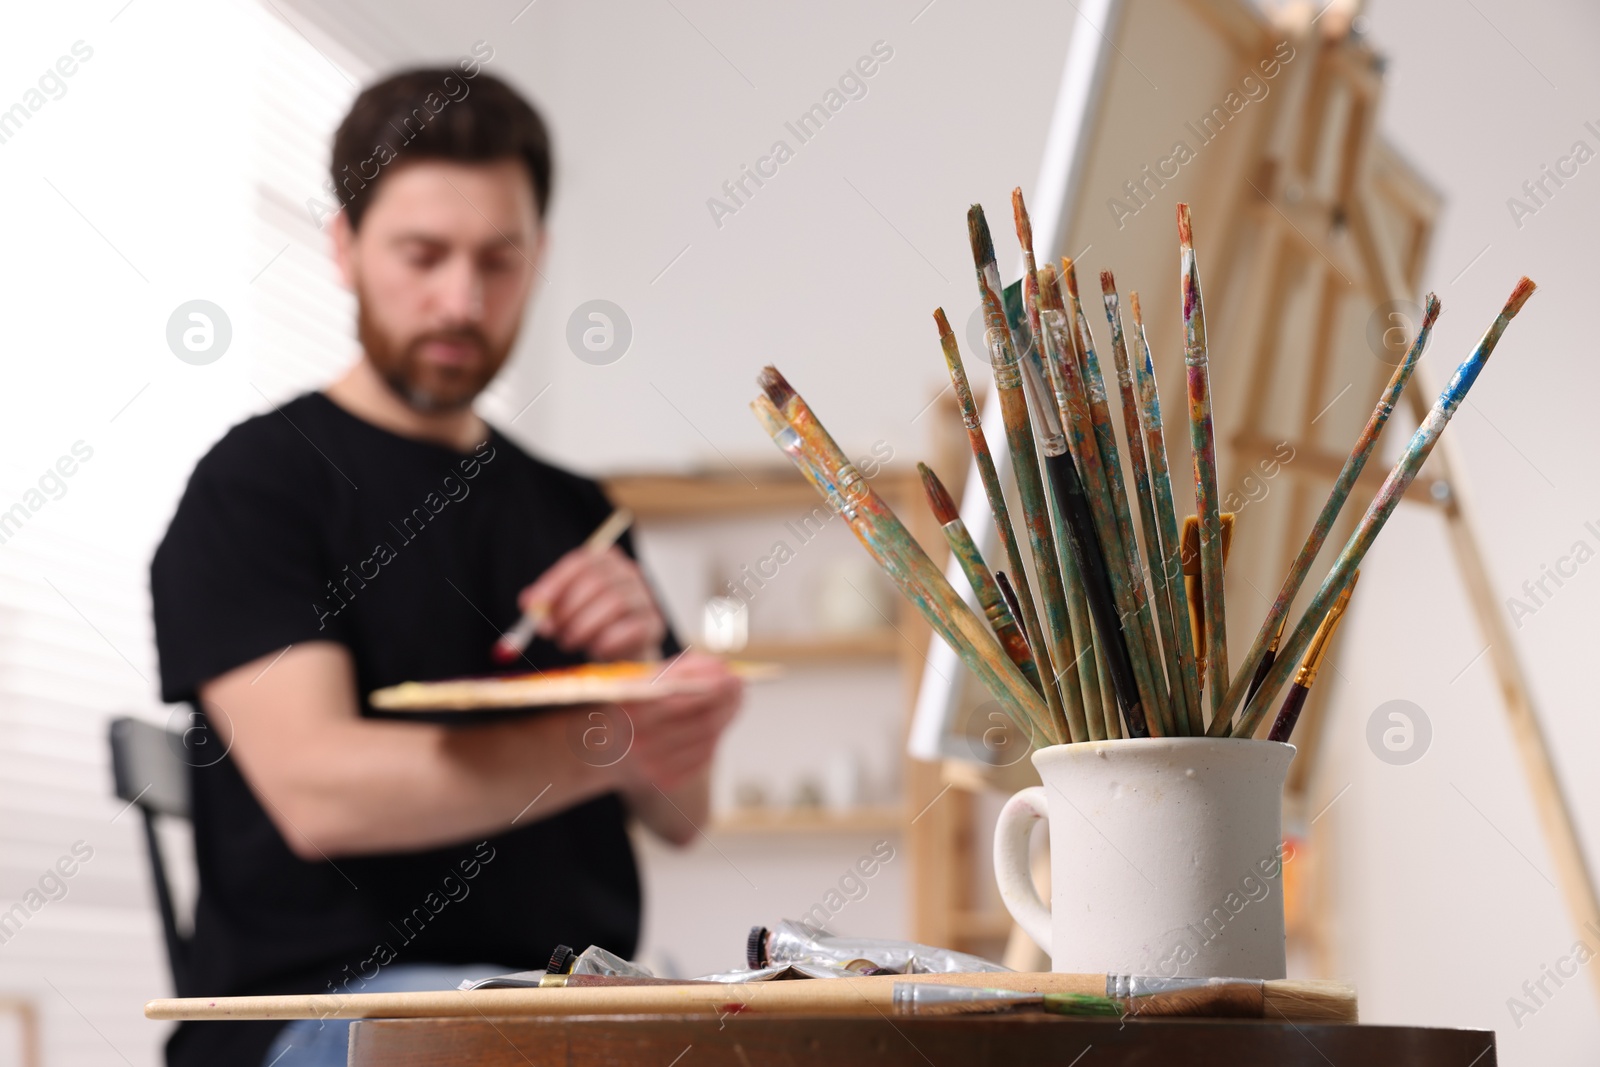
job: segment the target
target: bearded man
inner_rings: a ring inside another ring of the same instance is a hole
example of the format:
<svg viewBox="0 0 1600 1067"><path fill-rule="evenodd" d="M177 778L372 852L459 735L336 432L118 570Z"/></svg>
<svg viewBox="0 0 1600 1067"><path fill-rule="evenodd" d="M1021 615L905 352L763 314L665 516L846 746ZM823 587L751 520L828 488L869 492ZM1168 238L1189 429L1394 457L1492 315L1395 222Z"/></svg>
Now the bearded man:
<svg viewBox="0 0 1600 1067"><path fill-rule="evenodd" d="M463 67L407 71L362 91L334 139L331 172L343 208L332 224L334 258L357 303L361 357L341 379L232 428L197 465L151 568L163 698L188 704L213 756L195 760L191 780L199 891L192 940L177 992L187 996L452 988L463 978L543 966L556 944L635 952L642 896L626 824L632 819L675 844L690 841L708 813L708 764L741 698L739 684L719 661L685 654L672 670L701 683L695 693L629 705L607 722L626 732L603 757L584 744L595 710L583 708L462 726L372 718L364 695L397 682L491 673L493 644L535 602L549 610L519 670L675 655L679 652L627 541L598 556L579 547L612 509L596 483L537 459L475 414L472 403L508 360L539 273L552 166L545 124L512 88L463 62ZM344 1064L344 1025L314 1021L183 1024L168 1045L168 1064Z"/></svg>

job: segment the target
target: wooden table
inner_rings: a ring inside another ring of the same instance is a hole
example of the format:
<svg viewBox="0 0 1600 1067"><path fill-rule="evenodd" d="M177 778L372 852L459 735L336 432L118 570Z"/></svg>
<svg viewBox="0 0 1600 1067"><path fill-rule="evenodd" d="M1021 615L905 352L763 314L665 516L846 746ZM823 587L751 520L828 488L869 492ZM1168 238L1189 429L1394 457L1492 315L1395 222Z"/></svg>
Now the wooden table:
<svg viewBox="0 0 1600 1067"><path fill-rule="evenodd" d="M351 1028L350 1067L588 1067L637 1063L650 1067L847 1067L858 1064L916 1067L1017 1067L1027 1064L1092 1067L1179 1065L1192 1067L1493 1067L1497 1063L1494 1032L1386 1026L1318 1025L1217 1020L1165 1020L1125 1023L1029 1015L933 1018L840 1016L728 1016L404 1019L356 1021Z"/></svg>

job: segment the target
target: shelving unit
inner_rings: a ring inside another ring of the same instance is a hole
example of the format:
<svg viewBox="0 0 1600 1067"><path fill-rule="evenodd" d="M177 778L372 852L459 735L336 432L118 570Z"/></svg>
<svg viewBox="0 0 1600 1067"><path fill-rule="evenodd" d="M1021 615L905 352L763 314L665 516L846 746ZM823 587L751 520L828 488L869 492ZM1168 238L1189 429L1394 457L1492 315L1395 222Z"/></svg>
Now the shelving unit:
<svg viewBox="0 0 1600 1067"><path fill-rule="evenodd" d="M741 465L738 472L709 472L698 474L626 474L606 479L605 488L612 501L633 511L643 536L660 524L714 525L770 517L779 525L827 508L813 488L790 467ZM755 632L737 658L781 664L796 672L834 669L869 670L879 667L896 670L907 723L926 650L928 631L913 609L896 598L893 616L885 624L860 631L766 634ZM707 831L718 836L878 834L903 834L911 820L906 811L915 795L845 811L777 806L716 812ZM909 462L881 468L869 482L913 527L925 544L935 547L941 539L915 527L926 508L919 479ZM914 814L931 796L910 809Z"/></svg>
<svg viewBox="0 0 1600 1067"><path fill-rule="evenodd" d="M757 661L768 661L783 664L824 664L841 661L893 659L904 654L907 648L907 640L893 629L887 626L880 629L848 634L810 637L757 639L750 641L739 654L741 658Z"/></svg>

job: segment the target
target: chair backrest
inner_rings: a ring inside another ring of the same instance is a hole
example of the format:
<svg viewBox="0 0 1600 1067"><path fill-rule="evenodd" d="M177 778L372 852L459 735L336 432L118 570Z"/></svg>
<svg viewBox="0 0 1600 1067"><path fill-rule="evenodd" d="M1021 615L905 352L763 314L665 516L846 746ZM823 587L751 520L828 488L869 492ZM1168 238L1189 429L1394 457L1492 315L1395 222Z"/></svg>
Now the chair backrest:
<svg viewBox="0 0 1600 1067"><path fill-rule="evenodd" d="M154 823L157 815L189 819L191 812L188 763L183 757L184 735L134 718L120 717L111 721L109 735L115 794L122 800L141 809L154 884L174 985L180 996L188 992L187 969L189 942L179 929L164 858Z"/></svg>
<svg viewBox="0 0 1600 1067"><path fill-rule="evenodd" d="M115 791L119 798L156 814L190 818L189 766L183 757L183 736L161 727L128 716L111 721L110 740Z"/></svg>

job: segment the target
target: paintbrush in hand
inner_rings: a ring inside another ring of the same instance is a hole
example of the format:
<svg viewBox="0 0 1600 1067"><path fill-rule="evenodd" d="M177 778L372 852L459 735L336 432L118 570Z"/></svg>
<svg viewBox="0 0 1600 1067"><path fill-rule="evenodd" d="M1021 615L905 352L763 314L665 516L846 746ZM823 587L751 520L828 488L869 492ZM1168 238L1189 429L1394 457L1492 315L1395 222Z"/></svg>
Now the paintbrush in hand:
<svg viewBox="0 0 1600 1067"><path fill-rule="evenodd" d="M493 660L500 664L510 664L520 657L551 610L551 605L543 602L535 602L528 605L519 621L496 641L491 653ZM600 555L612 547L632 523L633 515L627 508L618 508L592 532L579 549L590 557Z"/></svg>

